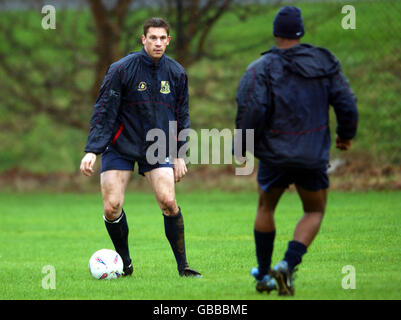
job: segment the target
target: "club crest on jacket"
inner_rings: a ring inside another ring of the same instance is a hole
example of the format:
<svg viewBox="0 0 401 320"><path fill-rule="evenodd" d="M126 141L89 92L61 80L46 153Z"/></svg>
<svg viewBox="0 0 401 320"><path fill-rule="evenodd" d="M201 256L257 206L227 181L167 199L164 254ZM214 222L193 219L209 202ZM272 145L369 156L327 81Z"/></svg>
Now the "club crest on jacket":
<svg viewBox="0 0 401 320"><path fill-rule="evenodd" d="M144 91L147 89L147 85L146 82L140 82L138 86L138 91Z"/></svg>
<svg viewBox="0 0 401 320"><path fill-rule="evenodd" d="M161 81L161 87L160 92L164 94L169 94L170 92L170 88L169 81Z"/></svg>

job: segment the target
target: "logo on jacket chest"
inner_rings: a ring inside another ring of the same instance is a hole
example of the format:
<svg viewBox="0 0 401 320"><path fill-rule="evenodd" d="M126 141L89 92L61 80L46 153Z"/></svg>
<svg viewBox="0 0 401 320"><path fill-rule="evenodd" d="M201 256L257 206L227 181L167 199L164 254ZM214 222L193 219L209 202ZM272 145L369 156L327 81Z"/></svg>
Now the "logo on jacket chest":
<svg viewBox="0 0 401 320"><path fill-rule="evenodd" d="M142 81L142 82L139 83L138 86L137 90L140 91L145 91L147 88L147 83Z"/></svg>
<svg viewBox="0 0 401 320"><path fill-rule="evenodd" d="M164 94L169 94L170 92L170 88L169 81L161 81L161 87L160 92Z"/></svg>

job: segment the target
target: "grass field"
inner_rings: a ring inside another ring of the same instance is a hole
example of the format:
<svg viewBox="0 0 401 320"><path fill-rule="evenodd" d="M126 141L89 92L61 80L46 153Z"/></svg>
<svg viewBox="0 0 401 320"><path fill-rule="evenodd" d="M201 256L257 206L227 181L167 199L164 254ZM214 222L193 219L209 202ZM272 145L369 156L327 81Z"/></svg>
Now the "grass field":
<svg viewBox="0 0 401 320"><path fill-rule="evenodd" d="M253 236L253 222L256 203L256 193L223 193L218 191L207 193L184 193L177 196L182 208L186 227L187 254L190 265L202 272L203 279L183 279L178 277L173 256L165 237L162 216L151 194L127 194L125 208L130 228L130 247L134 262L134 273L133 277L107 281L98 281L90 277L87 266L89 258L93 252L99 249L112 247L102 220L102 208L100 195L56 194L1 194L0 231L0 300L27 299L69 299L196 300L234 300L283 299L275 293L270 295L256 293L249 271L255 264ZM401 263L400 246L401 205L399 192L340 193L332 192L329 196L328 209L321 231L305 256L296 280L296 292L295 299L401 299L399 285L401 281L399 267ZM296 222L302 212L296 193L291 192L284 195L276 213L277 232L273 263L281 259ZM344 275L341 269L347 265L354 266L356 274L356 289L344 290L341 285ZM56 269L56 290L42 289L42 279L47 275L41 271L48 264Z"/></svg>

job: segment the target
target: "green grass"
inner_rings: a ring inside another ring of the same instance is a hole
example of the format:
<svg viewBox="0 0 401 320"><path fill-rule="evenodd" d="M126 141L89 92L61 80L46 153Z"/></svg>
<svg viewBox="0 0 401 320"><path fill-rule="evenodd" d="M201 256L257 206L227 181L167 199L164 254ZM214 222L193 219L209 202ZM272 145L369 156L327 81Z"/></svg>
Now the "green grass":
<svg viewBox="0 0 401 320"><path fill-rule="evenodd" d="M90 277L87 266L91 254L98 249L112 247L102 220L102 207L100 195L56 194L1 194L0 231L0 299L110 299L183 300L204 299L219 300L234 299L255 300L262 299L269 300L282 299L275 293L269 296L257 293L249 273L250 268L255 265L253 226L257 197L256 193L234 193L209 192L205 193L184 193L177 196L183 211L186 230L187 254L190 265L202 272L203 279L183 279L178 277L173 256L164 235L163 220L152 194L128 193L124 207L127 214L130 231L130 246L135 268L133 277L107 281L98 281ZM401 206L399 192L340 193L332 192L329 196L327 213L320 233L305 255L296 280L296 296L292 299L400 299L400 242ZM281 259L296 223L302 212L300 203L295 193L290 192L283 196L276 213L277 233L273 258L274 264ZM56 273L56 290L46 290L42 288L42 268L47 265L55 266ZM356 273L356 290L343 290L341 284L343 277L342 268L347 265L355 266Z"/></svg>

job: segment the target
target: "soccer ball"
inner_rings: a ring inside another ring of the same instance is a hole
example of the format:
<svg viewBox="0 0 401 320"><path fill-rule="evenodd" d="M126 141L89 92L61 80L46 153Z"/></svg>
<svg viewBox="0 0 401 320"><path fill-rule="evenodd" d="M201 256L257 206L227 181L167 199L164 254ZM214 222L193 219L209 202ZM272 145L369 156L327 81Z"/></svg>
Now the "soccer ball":
<svg viewBox="0 0 401 320"><path fill-rule="evenodd" d="M108 249L102 249L95 252L91 257L89 261L89 271L92 276L96 279L100 280L105 279L113 279L121 277L123 273L123 264L122 260L120 256L116 251Z"/></svg>

